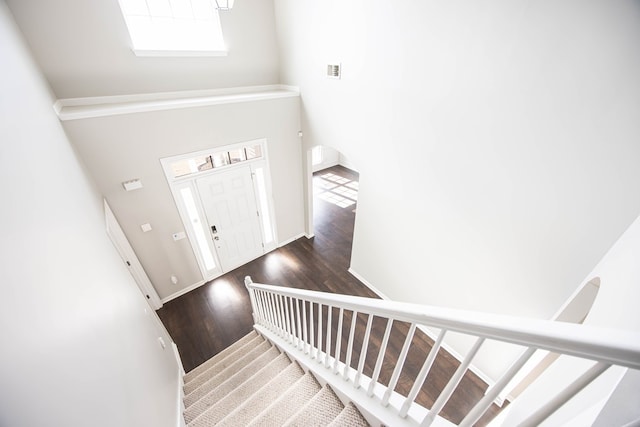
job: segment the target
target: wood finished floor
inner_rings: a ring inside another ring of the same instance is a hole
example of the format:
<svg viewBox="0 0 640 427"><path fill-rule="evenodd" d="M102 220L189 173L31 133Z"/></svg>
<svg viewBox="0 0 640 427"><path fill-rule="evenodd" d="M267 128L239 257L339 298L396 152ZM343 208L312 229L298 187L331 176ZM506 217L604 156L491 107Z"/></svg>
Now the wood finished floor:
<svg viewBox="0 0 640 427"><path fill-rule="evenodd" d="M376 298L375 294L348 272L350 261L356 204L343 208L324 200L316 191L314 202L315 237L311 239L302 238L257 259L165 304L157 312L179 349L185 370L188 372L251 331L253 325L249 297L243 282L245 276L250 275L254 282L320 291ZM464 415L484 394L487 385L472 372L468 371L440 415L458 424ZM442 348L417 398L418 402L429 409L460 363ZM417 330L396 390L406 396L412 384L410 379L417 374L434 342L423 333ZM408 329L408 324L395 323L391 334L384 366L379 381L387 385ZM370 345L365 364L365 374L371 375L386 322L375 317L371 336L378 336ZM341 176L350 181L357 183L358 175L340 165L314 174L314 181L318 182L321 175L329 173ZM347 312L344 319L341 360L345 360L346 338L351 314ZM486 425L500 410L494 404L476 426ZM362 338L366 319L359 314L356 336ZM354 346L351 366L356 366L360 351ZM337 310L333 316L333 330L337 329ZM357 184L352 184L348 188L357 188ZM326 324L326 308L323 316Z"/></svg>

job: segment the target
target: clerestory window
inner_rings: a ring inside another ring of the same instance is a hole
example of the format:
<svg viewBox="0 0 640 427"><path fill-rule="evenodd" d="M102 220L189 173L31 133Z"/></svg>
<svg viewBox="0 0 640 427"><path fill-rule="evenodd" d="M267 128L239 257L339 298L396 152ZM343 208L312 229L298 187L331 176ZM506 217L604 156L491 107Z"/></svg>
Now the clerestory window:
<svg viewBox="0 0 640 427"><path fill-rule="evenodd" d="M135 53L139 56L223 56L227 54L221 27L216 0L119 0L120 5L127 25Z"/></svg>

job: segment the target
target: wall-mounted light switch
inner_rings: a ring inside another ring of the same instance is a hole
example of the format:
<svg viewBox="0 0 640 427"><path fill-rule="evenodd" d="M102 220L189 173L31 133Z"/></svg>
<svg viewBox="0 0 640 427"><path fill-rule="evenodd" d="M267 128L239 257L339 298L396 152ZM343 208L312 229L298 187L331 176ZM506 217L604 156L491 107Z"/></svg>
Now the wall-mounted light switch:
<svg viewBox="0 0 640 427"><path fill-rule="evenodd" d="M152 226L148 223L146 223L141 225L141 228L143 232L147 232L152 230Z"/></svg>

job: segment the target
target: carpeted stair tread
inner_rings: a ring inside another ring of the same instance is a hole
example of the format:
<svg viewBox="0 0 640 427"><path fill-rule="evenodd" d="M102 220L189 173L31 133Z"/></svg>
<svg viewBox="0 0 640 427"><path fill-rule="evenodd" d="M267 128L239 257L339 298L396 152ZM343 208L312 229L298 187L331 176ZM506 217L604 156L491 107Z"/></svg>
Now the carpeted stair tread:
<svg viewBox="0 0 640 427"><path fill-rule="evenodd" d="M185 374L184 379L184 383L188 383L196 377L204 372L220 361L225 358L250 341L258 336L254 329L252 331L234 343L200 365Z"/></svg>
<svg viewBox="0 0 640 427"><path fill-rule="evenodd" d="M227 427L246 426L257 416L289 388L295 384L303 377L304 372L300 366L295 362L291 363L274 378L261 388L251 395L251 396L230 412L216 425L222 427ZM202 422L204 418L217 409L213 408L196 419L191 427L202 427L214 424L209 424ZM221 401L220 405L225 407L226 411L231 404L230 401L225 402ZM235 400L235 397L229 396L229 398ZM238 405L239 401L235 401L235 405Z"/></svg>
<svg viewBox="0 0 640 427"><path fill-rule="evenodd" d="M185 396L184 403L187 408L238 372L257 358L271 347L271 343L264 341L258 346L253 348L224 369L208 379L198 387ZM185 387L185 393L187 393L186 386Z"/></svg>
<svg viewBox="0 0 640 427"><path fill-rule="evenodd" d="M254 395L262 388L292 366L291 362L285 354L281 354L273 360L241 385L231 392L227 394L194 418L188 417L185 411L185 418L191 427L202 427L214 425L235 410ZM292 385L302 373L294 377L289 381ZM290 384L281 384L286 388Z"/></svg>
<svg viewBox="0 0 640 427"><path fill-rule="evenodd" d="M351 403L348 403L342 411L327 427L367 427L370 425L362 415L358 409Z"/></svg>
<svg viewBox="0 0 640 427"><path fill-rule="evenodd" d="M302 377L296 383L285 392L259 415L255 418L247 425L252 427L263 426L279 426L283 424L312 398L321 388L317 381L309 372Z"/></svg>
<svg viewBox="0 0 640 427"><path fill-rule="evenodd" d="M273 376L281 369L285 367L289 360L274 347L270 347L266 352L260 355L250 363L207 394L195 402L185 410L184 414L185 420L188 423L233 391L242 385L248 380L258 381L252 377L281 356L282 356L284 365L282 368L276 368L277 370ZM262 384L254 386L259 388Z"/></svg>
<svg viewBox="0 0 640 427"><path fill-rule="evenodd" d="M296 413L288 419L284 426L289 427L324 426L330 424L341 412L344 408L343 404L330 387L324 386L321 390Z"/></svg>
<svg viewBox="0 0 640 427"><path fill-rule="evenodd" d="M187 395L200 386L233 364L243 355L250 351L264 342L263 338L259 336L256 336L229 354L225 357L221 359L216 363L212 365L206 370L184 384L184 393Z"/></svg>

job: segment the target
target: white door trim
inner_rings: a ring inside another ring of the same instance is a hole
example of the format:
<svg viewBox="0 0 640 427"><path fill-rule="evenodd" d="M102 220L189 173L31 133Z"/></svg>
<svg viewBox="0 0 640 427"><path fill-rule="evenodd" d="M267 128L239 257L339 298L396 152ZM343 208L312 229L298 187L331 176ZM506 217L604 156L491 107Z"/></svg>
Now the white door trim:
<svg viewBox="0 0 640 427"><path fill-rule="evenodd" d="M127 266L129 271L133 277L142 293L152 309L156 310L162 307L162 303L156 291L143 268L124 233L116 219L106 200L104 200L106 230L107 234L114 245L117 251Z"/></svg>
<svg viewBox="0 0 640 427"><path fill-rule="evenodd" d="M200 222L206 223L204 211L195 180L211 175L224 172L240 166L251 166L252 173L261 168L263 172L265 194L257 202L261 217L268 212L272 234L272 241L267 242L265 238L266 233L264 221L260 223L263 236L264 248L264 254L277 248L278 238L270 172L267 140L263 138L222 146L214 147L196 152L182 154L159 159L163 170L197 262L204 281L209 281L225 273L222 269L213 243L207 245L212 253L216 265L215 270L208 270L203 259L202 253L195 235L194 226L189 219L180 192L181 188L189 188L197 200L195 200L197 215ZM260 146L261 153L257 157L222 165L209 166L203 170L197 170L175 177L172 166L180 161L205 157L234 150L249 148ZM257 198L259 193L254 180L254 194ZM203 229L209 239L210 231L207 227ZM261 200L267 201L265 210Z"/></svg>

